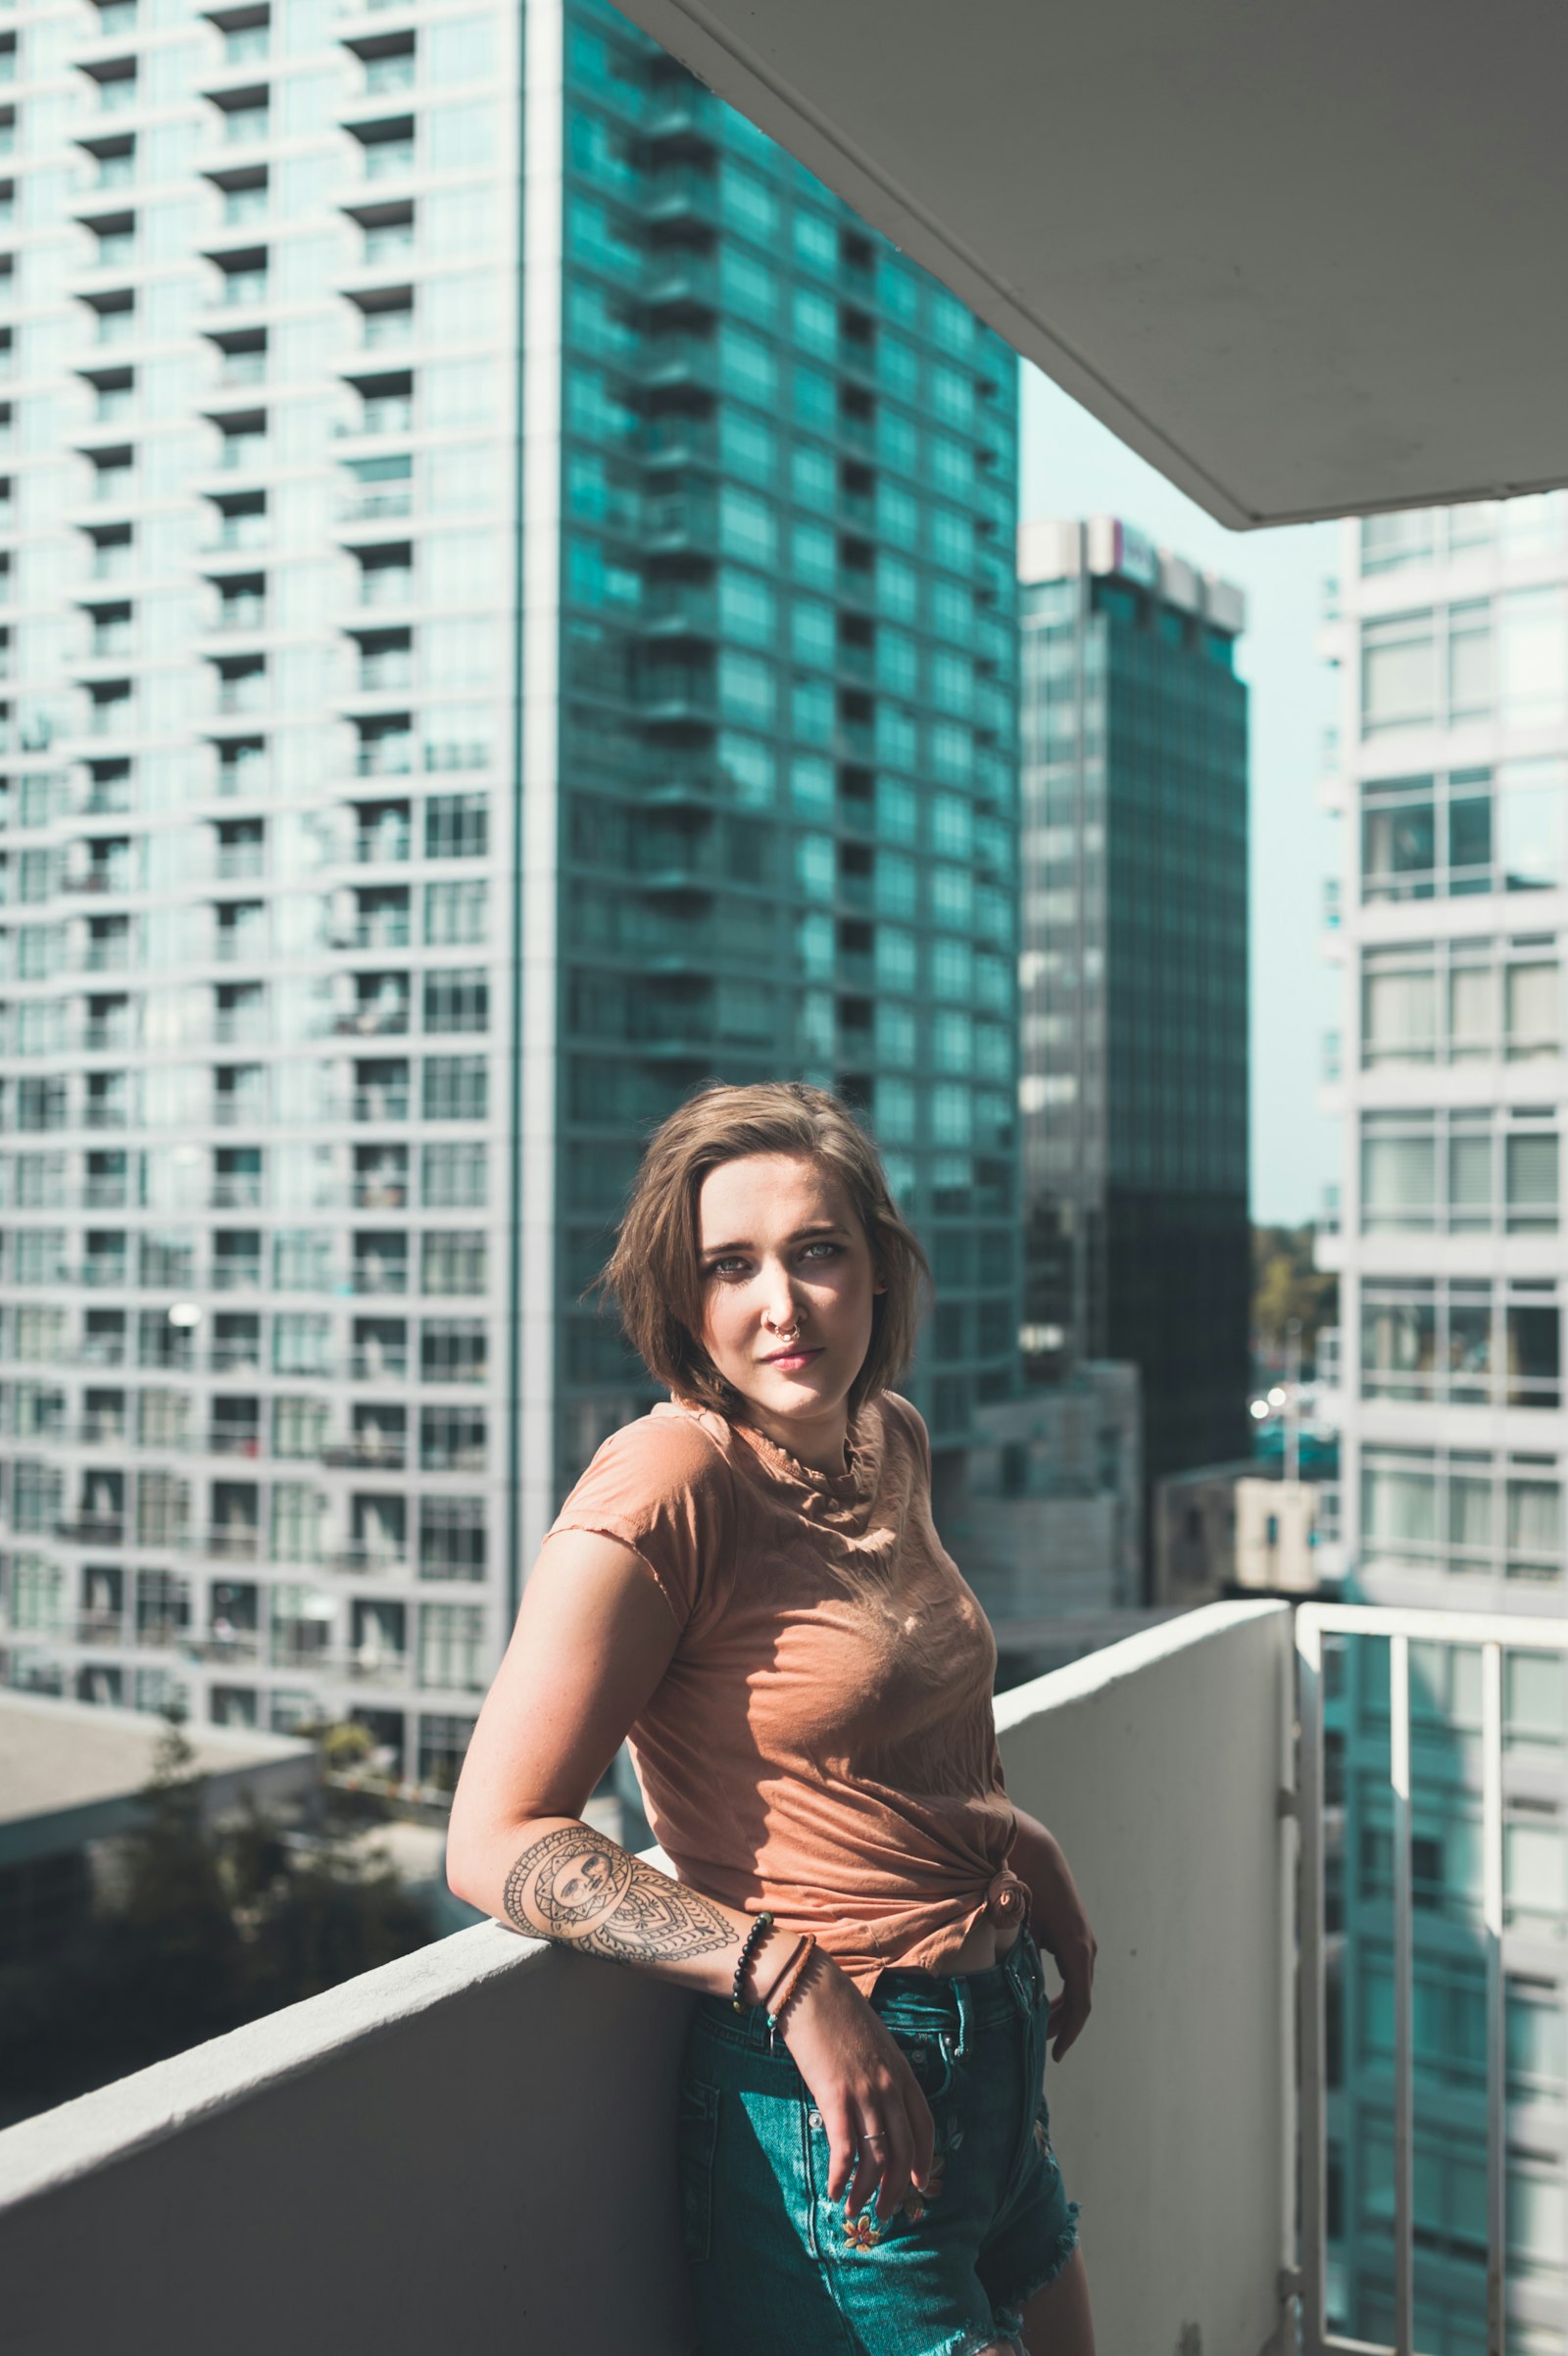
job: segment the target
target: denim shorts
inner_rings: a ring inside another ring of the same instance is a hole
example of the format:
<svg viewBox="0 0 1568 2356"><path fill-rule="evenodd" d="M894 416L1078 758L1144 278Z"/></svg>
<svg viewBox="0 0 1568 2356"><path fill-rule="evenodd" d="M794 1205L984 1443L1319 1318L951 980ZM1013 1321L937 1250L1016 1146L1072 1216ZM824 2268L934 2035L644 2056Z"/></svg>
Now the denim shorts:
<svg viewBox="0 0 1568 2356"><path fill-rule="evenodd" d="M724 1997L702 1996L694 2011L681 2078L679 2146L683 2232L702 2356L968 2356L996 2341L1018 2340L1023 2303L1060 2272L1077 2245L1077 2205L1067 2200L1050 2138L1044 2089L1049 2007L1038 1950L1026 1928L1003 1961L981 1974L946 1976L905 1968L883 1972L868 1999L906 2056L930 2105L936 2128L932 2184L883 2220L872 2201L852 2221L827 2195L830 2142L807 2086L781 2038L772 2052L761 2011L737 2012Z"/></svg>

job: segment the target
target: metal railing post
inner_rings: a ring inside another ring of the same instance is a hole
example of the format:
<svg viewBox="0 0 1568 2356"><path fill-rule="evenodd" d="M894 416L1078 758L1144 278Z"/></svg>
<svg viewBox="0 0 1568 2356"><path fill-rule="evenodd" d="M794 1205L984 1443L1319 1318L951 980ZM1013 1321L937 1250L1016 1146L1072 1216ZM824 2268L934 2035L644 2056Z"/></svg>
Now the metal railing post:
<svg viewBox="0 0 1568 2356"><path fill-rule="evenodd" d="M1413 1971L1409 1692L1409 1637L1403 1633L1390 1636L1390 1776L1393 1792L1395 2066L1394 2106L1395 2249L1395 2312L1396 2356L1414 2356L1413 2312L1413 2115L1412 2049Z"/></svg>
<svg viewBox="0 0 1568 2356"><path fill-rule="evenodd" d="M1487 2356L1505 2356L1506 2210L1506 2071L1505 1995L1502 1956L1503 1903L1502 1686L1502 1644L1489 1641L1482 1648L1483 1901L1485 1947L1488 2268L1487 2275Z"/></svg>
<svg viewBox="0 0 1568 2356"><path fill-rule="evenodd" d="M1296 1612L1299 1741L1298 1775L1299 1804L1298 1880L1299 2164L1301 2318L1303 2356L1321 2356L1325 2330L1325 2253L1326 2249L1325 2017L1323 1891L1323 1734L1321 1623L1309 1605Z"/></svg>

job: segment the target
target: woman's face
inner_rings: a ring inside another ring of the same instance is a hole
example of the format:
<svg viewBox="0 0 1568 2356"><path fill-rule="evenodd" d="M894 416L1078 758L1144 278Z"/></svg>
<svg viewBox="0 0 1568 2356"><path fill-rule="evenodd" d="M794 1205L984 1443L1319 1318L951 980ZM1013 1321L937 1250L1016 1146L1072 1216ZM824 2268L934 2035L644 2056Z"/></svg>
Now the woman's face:
<svg viewBox="0 0 1568 2356"><path fill-rule="evenodd" d="M760 1427L799 1455L824 1454L824 1469L841 1469L848 1394L864 1360L872 1335L874 1297L885 1289L875 1270L868 1240L842 1182L831 1169L805 1155L768 1153L738 1158L710 1171L698 1195L699 1258L704 1315L701 1340L716 1371L751 1404Z"/></svg>

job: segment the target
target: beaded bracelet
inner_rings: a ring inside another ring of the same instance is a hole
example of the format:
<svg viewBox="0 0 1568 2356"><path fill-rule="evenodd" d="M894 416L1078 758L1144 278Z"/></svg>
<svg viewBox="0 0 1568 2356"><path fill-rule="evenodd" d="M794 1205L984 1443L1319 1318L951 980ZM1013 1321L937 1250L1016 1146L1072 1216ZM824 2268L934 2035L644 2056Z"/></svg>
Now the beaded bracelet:
<svg viewBox="0 0 1568 2356"><path fill-rule="evenodd" d="M744 1980L754 1952L774 1924L772 1914L764 1911L754 1918L744 1942L732 1985L732 2006L738 2012L747 2009L743 1994Z"/></svg>
<svg viewBox="0 0 1568 2356"><path fill-rule="evenodd" d="M800 1953L786 1974L782 1993L777 1992L777 1983L768 1999L767 2024L770 2051L773 2046L775 2033L782 2022L784 2014L797 1992L817 1943L813 1934L804 1933Z"/></svg>

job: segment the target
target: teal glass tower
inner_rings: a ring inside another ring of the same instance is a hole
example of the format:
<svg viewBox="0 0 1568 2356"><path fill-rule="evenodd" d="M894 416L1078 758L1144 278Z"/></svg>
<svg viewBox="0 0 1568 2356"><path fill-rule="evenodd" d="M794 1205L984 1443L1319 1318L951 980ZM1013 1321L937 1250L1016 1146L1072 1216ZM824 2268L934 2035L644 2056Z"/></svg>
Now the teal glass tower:
<svg viewBox="0 0 1568 2356"><path fill-rule="evenodd" d="M869 1116L902 1200L932 1247L942 1298L916 1385L938 1447L964 1441L977 1403L1009 1391L1016 1359L1014 985L1015 361L1005 346L770 142L604 8L572 7L566 69L561 678L561 1478L634 1405L636 1383L612 1331L574 1299L605 1248L645 1127L704 1077L803 1076L840 1090Z"/></svg>

